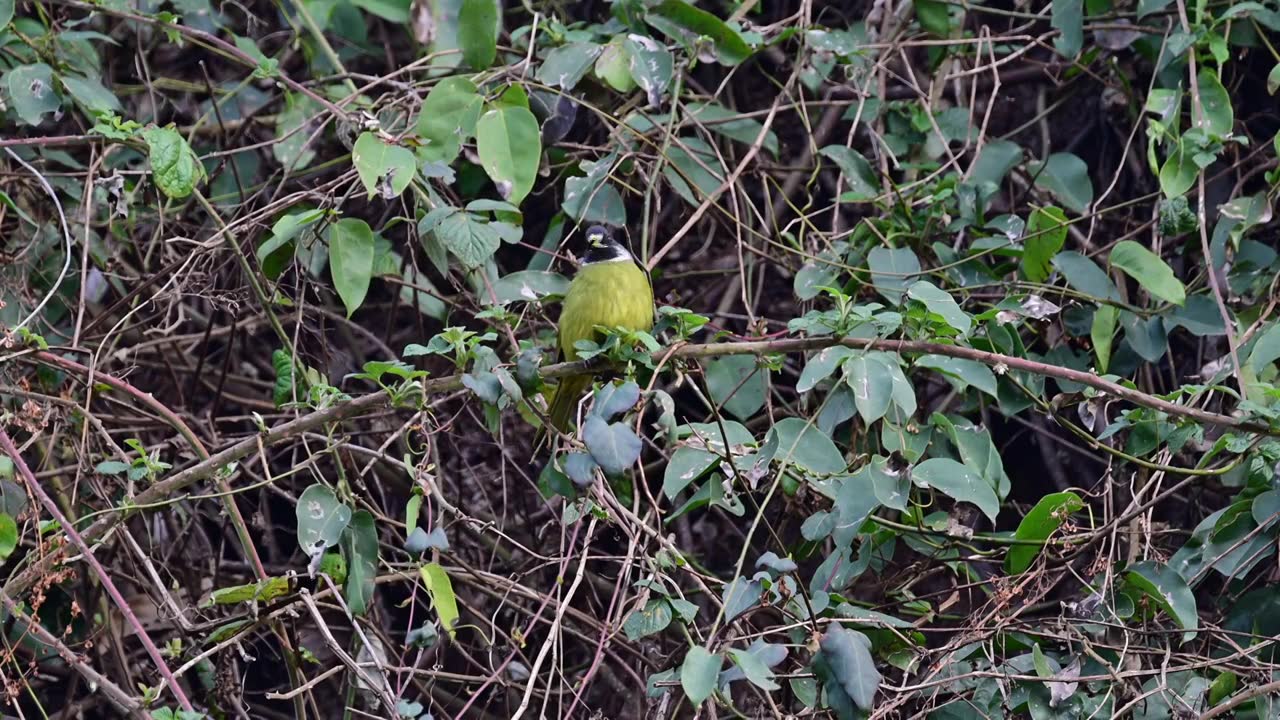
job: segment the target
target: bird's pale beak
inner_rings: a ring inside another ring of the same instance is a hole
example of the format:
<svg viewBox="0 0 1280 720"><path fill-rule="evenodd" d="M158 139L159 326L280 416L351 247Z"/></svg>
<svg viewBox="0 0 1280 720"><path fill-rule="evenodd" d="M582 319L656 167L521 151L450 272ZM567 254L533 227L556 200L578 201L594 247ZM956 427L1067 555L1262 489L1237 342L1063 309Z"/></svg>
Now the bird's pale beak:
<svg viewBox="0 0 1280 720"><path fill-rule="evenodd" d="M604 235L597 233L593 233L588 236L588 241L591 246L595 248L601 248L605 246L604 239L605 241Z"/></svg>

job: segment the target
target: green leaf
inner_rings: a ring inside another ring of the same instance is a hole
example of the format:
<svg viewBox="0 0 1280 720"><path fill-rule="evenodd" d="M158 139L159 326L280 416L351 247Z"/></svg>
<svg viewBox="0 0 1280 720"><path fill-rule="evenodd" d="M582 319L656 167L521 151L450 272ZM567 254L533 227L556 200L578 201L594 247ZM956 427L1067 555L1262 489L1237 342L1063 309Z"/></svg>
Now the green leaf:
<svg viewBox="0 0 1280 720"><path fill-rule="evenodd" d="M446 630L452 639L456 633L455 626L460 616L457 601L450 578L444 568L437 563L430 563L422 566L419 571L425 587L431 598L433 607L442 625Z"/></svg>
<svg viewBox="0 0 1280 720"><path fill-rule="evenodd" d="M609 421L634 409L639 401L641 392L638 384L634 380L621 383L607 383L603 385L596 391L592 406L591 413Z"/></svg>
<svg viewBox="0 0 1280 720"><path fill-rule="evenodd" d="M476 126L477 150L482 166L493 181L504 199L518 206L531 190L537 175L541 154L541 139L537 121L530 109L512 105L503 105L490 110L481 117Z"/></svg>
<svg viewBox="0 0 1280 720"><path fill-rule="evenodd" d="M1059 208L1052 206L1034 209L1027 223L1023 255L1020 264L1023 276L1032 282L1041 283L1047 280L1051 272L1051 261L1064 245L1068 233L1065 213Z"/></svg>
<svg viewBox="0 0 1280 720"><path fill-rule="evenodd" d="M304 169L310 165L316 153L308 144L311 140L308 128L317 115L318 103L304 95L285 92L285 109L277 116L276 133L277 142L272 145L272 153L276 160L285 167L294 170Z"/></svg>
<svg viewBox="0 0 1280 720"><path fill-rule="evenodd" d="M1118 309L1110 305L1100 305L1094 313L1091 327L1090 336L1098 362L1098 371L1102 373L1106 372L1109 366L1114 336L1117 325L1119 313Z"/></svg>
<svg viewBox="0 0 1280 720"><path fill-rule="evenodd" d="M636 83L630 72L629 59L623 47L622 37L618 36L602 48L594 67L595 75L609 86L621 93L628 93L635 89Z"/></svg>
<svg viewBox="0 0 1280 720"><path fill-rule="evenodd" d="M1015 533L1015 538L1021 541L1042 543L1067 520L1070 514L1083 508L1083 501L1076 493L1068 491L1046 495L1038 501L1020 522ZM1020 574L1026 571L1042 548L1036 545L1020 544L1014 546L1009 550L1005 563L1006 570L1012 574Z"/></svg>
<svg viewBox="0 0 1280 720"><path fill-rule="evenodd" d="M1268 94L1275 95L1278 89L1280 91L1280 63L1277 63L1269 73L1266 81Z"/></svg>
<svg viewBox="0 0 1280 720"><path fill-rule="evenodd" d="M63 85L73 98L92 113L115 111L119 111L122 107L117 97L103 85L99 78L87 76L83 77L68 75L64 75L59 77Z"/></svg>
<svg viewBox="0 0 1280 720"><path fill-rule="evenodd" d="M729 622L758 603L763 591L763 584L758 580L749 580L745 577L740 576L725 584L722 593L722 599L725 621Z"/></svg>
<svg viewBox="0 0 1280 720"><path fill-rule="evenodd" d="M769 432L770 437L775 436L778 449L774 459L778 462L796 466L816 474L829 474L843 472L847 466L844 458L830 438L815 426L800 418L791 417L779 421Z"/></svg>
<svg viewBox="0 0 1280 720"><path fill-rule="evenodd" d="M947 4L938 0L914 0L913 4L916 16L922 28L936 37L945 39L949 37L950 31L950 18Z"/></svg>
<svg viewBox="0 0 1280 720"><path fill-rule="evenodd" d="M1184 142L1180 137L1175 150L1166 159L1159 173L1159 181L1162 191L1166 197L1170 199L1181 196L1185 193L1194 185L1200 169L1192 158L1192 153L1187 151Z"/></svg>
<svg viewBox="0 0 1280 720"><path fill-rule="evenodd" d="M739 34L714 15L680 0L663 0L665 1L651 8L646 19L658 29L679 41L685 39L672 33L682 31L696 38L703 36L711 39L718 60L721 64L733 66L740 63L752 54L752 49Z"/></svg>
<svg viewBox="0 0 1280 720"><path fill-rule="evenodd" d="M778 644L770 645L758 640L747 650L730 649L728 653L729 657L744 678L763 690L770 692L781 688L774 680L775 674L768 664L770 660L776 660L775 665L784 660L787 654L786 647ZM719 684L723 686L734 679L733 668L720 674Z"/></svg>
<svg viewBox="0 0 1280 720"><path fill-rule="evenodd" d="M1256 372L1276 361L1280 356L1280 323L1271 323L1258 337L1254 344L1248 361Z"/></svg>
<svg viewBox="0 0 1280 720"><path fill-rule="evenodd" d="M590 70L603 48L600 44L588 42L574 42L553 49L549 52L539 68L536 76L539 81L551 86L557 86L567 91L573 89Z"/></svg>
<svg viewBox="0 0 1280 720"><path fill-rule="evenodd" d="M373 273L373 264L375 252L375 239L371 229L364 220L353 218L344 218L329 226L327 233L330 259L330 268L334 286L346 309L348 319L358 309L365 299Z"/></svg>
<svg viewBox="0 0 1280 720"><path fill-rule="evenodd" d="M903 293L921 271L921 265L915 253L910 248L888 248L878 247L871 250L867 257L868 265L871 271L871 282L879 293L895 305L901 304Z"/></svg>
<svg viewBox="0 0 1280 720"><path fill-rule="evenodd" d="M868 712L873 708L875 695L882 677L876 668L870 650L872 642L861 632L849 630L836 623L832 623L827 631L819 640L820 654L843 692L864 712Z"/></svg>
<svg viewBox="0 0 1280 720"><path fill-rule="evenodd" d="M700 646L693 646L689 650L681 667L680 674L680 681L686 695L695 706L701 705L713 692L723 660L720 655L712 653Z"/></svg>
<svg viewBox="0 0 1280 720"><path fill-rule="evenodd" d="M339 501L333 491L321 484L313 484L304 490L298 501L295 509L297 521L297 535L300 546L309 554L337 544L352 517L351 509Z"/></svg>
<svg viewBox="0 0 1280 720"><path fill-rule="evenodd" d="M1134 279L1152 296L1176 305L1183 305L1186 299L1185 289L1183 285L1175 276L1172 269L1159 256L1132 240L1125 240L1116 244L1111 250L1109 262L1112 267L1122 271Z"/></svg>
<svg viewBox="0 0 1280 720"><path fill-rule="evenodd" d="M491 66L496 56L496 45L500 26L499 9L495 0L462 0L459 14L457 39L465 62L474 70L483 70Z"/></svg>
<svg viewBox="0 0 1280 720"><path fill-rule="evenodd" d="M957 501L969 502L975 505L994 522L1000 509L1000 503L995 491L990 484L965 465L947 458L931 458L915 466L911 471L912 480L917 486L936 489Z"/></svg>
<svg viewBox="0 0 1280 720"><path fill-rule="evenodd" d="M131 469L132 465L125 462L108 460L98 463L95 467L95 471L101 474L108 475L120 475Z"/></svg>
<svg viewBox="0 0 1280 720"><path fill-rule="evenodd" d="M681 104L687 118L692 121L706 124L706 128L712 132L747 145L753 145L764 128L762 123L749 117L743 117L740 112L714 103L704 102L689 102ZM779 151L779 143L776 133L772 130L767 130L761 147L776 157Z"/></svg>
<svg viewBox="0 0 1280 720"><path fill-rule="evenodd" d="M429 92L422 105L417 124L417 134L429 143L418 150L419 155L426 161L450 164L456 158L463 144L474 135L483 105L483 98L478 94L476 85L464 77L450 77L442 80Z"/></svg>
<svg viewBox="0 0 1280 720"><path fill-rule="evenodd" d="M981 185L989 183L998 186L1011 169L1021 161L1023 152L1020 146L1008 140L996 140L983 146L969 171L969 180L976 185Z"/></svg>
<svg viewBox="0 0 1280 720"><path fill-rule="evenodd" d="M998 387L996 377L987 366L977 361L938 355L925 355L916 360L915 365L935 370L959 380L962 388L970 386L975 387L994 398L998 398Z"/></svg>
<svg viewBox="0 0 1280 720"><path fill-rule="evenodd" d="M598 161L582 161L580 165L586 177L570 177L565 182L565 195L561 206L566 215L581 223L600 223L615 227L623 227L626 223L626 207L621 195L607 179L617 157L612 154Z"/></svg>
<svg viewBox="0 0 1280 720"><path fill-rule="evenodd" d="M4 31L14 17L16 0L0 0L0 31Z"/></svg>
<svg viewBox="0 0 1280 720"><path fill-rule="evenodd" d="M1213 69L1201 66L1197 78L1197 83L1203 115L1200 126L1212 136L1224 137L1230 135L1234 124L1234 114L1230 96Z"/></svg>
<svg viewBox="0 0 1280 720"><path fill-rule="evenodd" d="M1167 564L1146 561L1131 566L1126 573L1128 583L1148 597L1171 616L1179 626L1188 632L1184 634L1184 640L1194 636L1194 632L1198 627L1198 617L1195 597L1185 581L1178 572Z"/></svg>
<svg viewBox="0 0 1280 720"><path fill-rule="evenodd" d="M597 415L590 415L584 423L582 434L587 450L608 476L620 476L639 459L643 446L641 440L629 426L621 422L610 424Z"/></svg>
<svg viewBox="0 0 1280 720"><path fill-rule="evenodd" d="M671 622L673 618L672 608L665 598L655 598L649 600L644 607L633 612L623 623L623 630L632 642L658 633L665 629Z"/></svg>
<svg viewBox="0 0 1280 720"><path fill-rule="evenodd" d="M705 141L694 137L682 137L668 148L667 156L671 163L663 168L663 176L670 182L677 193L691 205L695 206L699 205L699 198L688 185L690 181L700 192L701 196L709 196L723 183L726 173L717 154Z"/></svg>
<svg viewBox="0 0 1280 720"><path fill-rule="evenodd" d="M452 212L446 213L434 228L434 233L444 247L455 255L462 264L470 269L479 267L488 261L501 245L501 237L492 225L477 219L470 213L451 208Z"/></svg>
<svg viewBox="0 0 1280 720"><path fill-rule="evenodd" d="M352 514L350 523L343 535L344 548L348 557L347 580L344 589L344 596L350 611L356 615L362 615L367 612L372 603L378 564L378 538L373 516L367 510L359 510Z"/></svg>
<svg viewBox="0 0 1280 720"><path fill-rule="evenodd" d="M848 147L839 145L830 145L819 150L822 156L832 160L840 169L849 190L840 196L840 202L860 202L869 201L877 197L881 192L880 183L869 162L859 153Z"/></svg>
<svg viewBox="0 0 1280 720"><path fill-rule="evenodd" d="M408 187L414 176L416 165L415 155L409 149L385 142L374 133L366 132L361 134L353 146L352 161L367 192L367 198L373 198L377 193L385 200L395 199Z"/></svg>
<svg viewBox="0 0 1280 720"><path fill-rule="evenodd" d="M4 562L12 553L16 549L18 541L18 535L17 526L12 516L6 513L0 513L0 562Z"/></svg>
<svg viewBox="0 0 1280 720"><path fill-rule="evenodd" d="M972 320L969 315L962 310L949 293L938 288L928 281L918 281L911 285L907 293L910 298L922 302L931 313L941 316L948 325L956 330L962 335L967 335L972 326Z"/></svg>
<svg viewBox="0 0 1280 720"><path fill-rule="evenodd" d="M142 131L142 135L148 146L148 156L155 182L158 188L167 196L174 199L184 199L192 193L196 184L205 176L203 167L183 136L175 129L171 127L162 128L152 127Z"/></svg>
<svg viewBox="0 0 1280 720"><path fill-rule="evenodd" d="M800 393L808 392L832 374L836 368L848 358L858 353L855 349L837 345L823 349L809 358L796 385L796 391Z"/></svg>
<svg viewBox="0 0 1280 720"><path fill-rule="evenodd" d="M1107 274L1091 259L1075 251L1065 251L1057 254L1051 262L1063 275L1069 284L1078 291L1095 298L1117 302L1123 302L1119 292Z"/></svg>
<svg viewBox="0 0 1280 720"><path fill-rule="evenodd" d="M40 124L44 115L57 111L61 106L61 101L54 89L52 69L46 64L39 63L30 65L20 65L11 69L5 76L7 90L15 111L24 124L35 126Z"/></svg>
<svg viewBox="0 0 1280 720"><path fill-rule="evenodd" d="M410 19L410 0L351 0L351 4L387 21L394 24L401 25L407 24Z"/></svg>
<svg viewBox="0 0 1280 720"><path fill-rule="evenodd" d="M623 48L627 56L629 72L637 84L646 94L649 106L655 108L661 105L662 98L672 80L674 68L674 59L669 50L652 39L642 35L629 34L623 42Z"/></svg>
<svg viewBox="0 0 1280 720"><path fill-rule="evenodd" d="M873 423L887 413L892 399L892 384L891 371L879 353L863 353L844 361L845 381L852 392L857 410L867 424Z"/></svg>
<svg viewBox="0 0 1280 720"><path fill-rule="evenodd" d="M1071 153L1056 153L1049 156L1045 163L1035 163L1031 170L1036 176L1036 185L1050 192L1060 203L1078 214L1086 214L1093 200L1094 192L1087 166L1083 160Z"/></svg>
<svg viewBox="0 0 1280 720"><path fill-rule="evenodd" d="M664 471L663 492L670 499L674 499L680 492L714 466L720 461L721 457L714 453L688 446L680 446L673 454Z"/></svg>
<svg viewBox="0 0 1280 720"><path fill-rule="evenodd" d="M520 301L528 302L537 301L549 295L566 295L570 284L569 279L556 272L527 270L514 272L502 277L493 284L493 290L499 304L504 304Z"/></svg>
<svg viewBox="0 0 1280 720"><path fill-rule="evenodd" d="M768 372L759 368L755 355L730 355L706 362L705 377L712 401L720 408L741 420L748 420L764 405L768 387Z"/></svg>
<svg viewBox="0 0 1280 720"><path fill-rule="evenodd" d="M1060 31L1060 36L1055 39L1055 47L1060 54L1069 59L1075 58L1080 52L1083 46L1083 0L1052 0L1051 26L1055 29Z"/></svg>
<svg viewBox="0 0 1280 720"><path fill-rule="evenodd" d="M581 488L591 487L596 478L596 471L599 467L598 463L586 452L570 452L564 456L561 463L565 473L574 484Z"/></svg>

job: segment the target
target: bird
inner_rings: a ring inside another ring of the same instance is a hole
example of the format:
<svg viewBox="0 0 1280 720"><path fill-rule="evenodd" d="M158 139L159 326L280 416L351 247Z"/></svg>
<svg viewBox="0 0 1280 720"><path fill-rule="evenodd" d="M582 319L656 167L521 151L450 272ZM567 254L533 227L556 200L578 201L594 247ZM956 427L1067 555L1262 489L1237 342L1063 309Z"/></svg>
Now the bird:
<svg viewBox="0 0 1280 720"><path fill-rule="evenodd" d="M627 247L616 239L608 227L593 224L585 233L586 252L565 296L557 328L559 361L578 360L577 341L599 339L598 326L636 331L651 331L654 324L654 298L648 274L637 262ZM593 375L583 374L564 377L554 392L548 415L551 426L562 432L569 433L579 400L592 385Z"/></svg>

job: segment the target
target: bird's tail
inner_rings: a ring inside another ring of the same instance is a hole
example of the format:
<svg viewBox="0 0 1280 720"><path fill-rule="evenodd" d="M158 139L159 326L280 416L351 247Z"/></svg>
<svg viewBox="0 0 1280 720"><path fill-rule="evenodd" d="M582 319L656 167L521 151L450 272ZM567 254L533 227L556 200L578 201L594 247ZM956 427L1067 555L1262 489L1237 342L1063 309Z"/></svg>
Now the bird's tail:
<svg viewBox="0 0 1280 720"><path fill-rule="evenodd" d="M576 375L563 378L555 390L549 407L548 416L550 424L553 428L562 432L570 432L572 428L572 421L576 413L576 408L584 393L590 388L592 380L589 375ZM535 442L535 449L551 435L549 428L543 428Z"/></svg>

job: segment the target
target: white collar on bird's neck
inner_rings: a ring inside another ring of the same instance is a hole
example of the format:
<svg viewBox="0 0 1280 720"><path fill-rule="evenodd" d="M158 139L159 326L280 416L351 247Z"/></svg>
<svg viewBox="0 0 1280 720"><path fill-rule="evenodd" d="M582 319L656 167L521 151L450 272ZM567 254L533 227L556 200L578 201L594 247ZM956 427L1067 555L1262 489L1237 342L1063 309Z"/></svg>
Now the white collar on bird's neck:
<svg viewBox="0 0 1280 720"><path fill-rule="evenodd" d="M634 262L633 256L625 246L615 241L610 241L599 247L591 247L583 259L583 265L630 261Z"/></svg>

